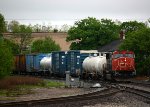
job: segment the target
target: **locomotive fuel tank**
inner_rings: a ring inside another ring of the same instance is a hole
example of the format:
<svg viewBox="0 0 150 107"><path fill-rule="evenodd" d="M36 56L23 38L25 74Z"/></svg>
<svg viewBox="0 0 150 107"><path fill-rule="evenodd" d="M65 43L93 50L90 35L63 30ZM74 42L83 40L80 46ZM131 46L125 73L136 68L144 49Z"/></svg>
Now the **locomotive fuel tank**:
<svg viewBox="0 0 150 107"><path fill-rule="evenodd" d="M43 58L42 58L40 62L40 66L42 70L46 70L51 71L52 67L52 57L51 56L47 56Z"/></svg>
<svg viewBox="0 0 150 107"><path fill-rule="evenodd" d="M85 61L84 59L82 66L83 66L83 69L86 74L90 74L91 76L91 73L94 77L94 75L97 76L103 76L103 73L106 69L106 65L107 61L106 60L106 56L91 56L86 58L85 57Z"/></svg>

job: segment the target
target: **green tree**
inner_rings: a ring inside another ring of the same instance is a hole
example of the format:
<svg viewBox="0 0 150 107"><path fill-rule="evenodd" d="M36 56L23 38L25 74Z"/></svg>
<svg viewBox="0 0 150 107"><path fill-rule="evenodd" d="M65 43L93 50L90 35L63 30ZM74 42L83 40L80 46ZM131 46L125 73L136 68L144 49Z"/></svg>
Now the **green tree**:
<svg viewBox="0 0 150 107"><path fill-rule="evenodd" d="M31 48L32 48L32 52L43 53L49 53L53 51L59 51L60 50L60 46L59 45L54 42L56 41L54 41L49 37L47 37L43 40L38 40L34 41Z"/></svg>
<svg viewBox="0 0 150 107"><path fill-rule="evenodd" d="M148 72L150 69L150 28L144 28L146 27L142 28L136 31L132 32L127 36L129 36L123 43L120 47L121 50L131 50L135 52L136 58L135 57L136 61L136 65L137 71L139 74L148 74Z"/></svg>
<svg viewBox="0 0 150 107"><path fill-rule="evenodd" d="M0 40L0 79L10 74L12 70L13 64L13 56L11 50L7 44L2 40Z"/></svg>
<svg viewBox="0 0 150 107"><path fill-rule="evenodd" d="M17 25L17 27L16 25L14 29L13 27L13 35L14 37L19 39L19 44L18 42L19 48L19 52L22 53L23 53L23 51L26 47L27 49L27 46L31 43L32 37L31 36L32 32L32 28L30 26L22 25Z"/></svg>
<svg viewBox="0 0 150 107"><path fill-rule="evenodd" d="M3 37L3 36L2 32L3 34L6 30L5 21L4 17L0 12L0 39L4 38Z"/></svg>
<svg viewBox="0 0 150 107"><path fill-rule="evenodd" d="M70 26L66 24L65 24L61 26L61 30L59 31L63 32L67 32L69 30Z"/></svg>
<svg viewBox="0 0 150 107"><path fill-rule="evenodd" d="M58 29L54 28L54 33L57 33L58 31Z"/></svg>
<svg viewBox="0 0 150 107"><path fill-rule="evenodd" d="M19 45L17 44L12 40L4 39L5 44L11 48L12 52L13 55L18 54L19 54Z"/></svg>
<svg viewBox="0 0 150 107"><path fill-rule="evenodd" d="M70 47L70 49L96 49L114 40L115 39L117 39L119 26L116 25L113 21L106 19L97 20L96 18L89 17L86 19L84 19L80 21L75 22L74 26L69 29L68 34L69 35L66 40L69 41L73 41Z"/></svg>
<svg viewBox="0 0 150 107"><path fill-rule="evenodd" d="M0 79L10 74L13 62L13 56L11 52L11 50L7 44L4 39L3 40L1 36L0 39ZM6 29L5 25L5 21L4 17L0 14L0 35L3 36L2 34Z"/></svg>
<svg viewBox="0 0 150 107"><path fill-rule="evenodd" d="M19 24L20 25L18 21L12 20L14 21L11 21L8 25L8 30L11 32L17 32L19 28Z"/></svg>
<svg viewBox="0 0 150 107"><path fill-rule="evenodd" d="M139 29L146 28L146 25L144 23L135 21L131 21L127 22L123 22L120 26L120 30L125 30L125 33L128 38L128 34L133 32L134 31L141 30Z"/></svg>
<svg viewBox="0 0 150 107"><path fill-rule="evenodd" d="M6 30L5 21L4 17L0 12L0 34L5 32Z"/></svg>

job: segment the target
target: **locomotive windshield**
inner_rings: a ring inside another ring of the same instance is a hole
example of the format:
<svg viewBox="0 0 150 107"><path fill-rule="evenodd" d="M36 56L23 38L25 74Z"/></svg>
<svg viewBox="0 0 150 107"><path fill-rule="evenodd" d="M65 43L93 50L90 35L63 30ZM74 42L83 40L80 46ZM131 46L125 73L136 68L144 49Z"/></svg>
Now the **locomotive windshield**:
<svg viewBox="0 0 150 107"><path fill-rule="evenodd" d="M117 58L124 57L134 58L134 54L115 54L114 53L113 58Z"/></svg>
<svg viewBox="0 0 150 107"><path fill-rule="evenodd" d="M116 58L123 57L123 54L115 54L114 53L113 58Z"/></svg>
<svg viewBox="0 0 150 107"><path fill-rule="evenodd" d="M134 58L134 55L132 54L124 54L125 57Z"/></svg>

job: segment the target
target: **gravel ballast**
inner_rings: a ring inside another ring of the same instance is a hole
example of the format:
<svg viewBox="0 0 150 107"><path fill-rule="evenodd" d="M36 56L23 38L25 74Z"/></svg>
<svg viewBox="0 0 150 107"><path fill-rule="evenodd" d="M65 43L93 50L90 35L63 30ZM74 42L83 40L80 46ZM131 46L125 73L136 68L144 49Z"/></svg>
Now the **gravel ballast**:
<svg viewBox="0 0 150 107"><path fill-rule="evenodd" d="M107 96L109 97L95 99L91 100L81 101L76 101L78 102L75 101L63 104L58 104L46 105L42 107L150 107L150 103L145 99L136 95L124 92L122 93L123 92L119 93L118 93L112 96Z"/></svg>

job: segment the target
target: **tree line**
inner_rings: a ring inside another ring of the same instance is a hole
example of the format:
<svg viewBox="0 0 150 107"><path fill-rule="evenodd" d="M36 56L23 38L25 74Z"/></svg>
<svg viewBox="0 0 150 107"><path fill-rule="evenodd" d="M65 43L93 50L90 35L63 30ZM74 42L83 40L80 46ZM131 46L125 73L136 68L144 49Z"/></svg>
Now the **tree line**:
<svg viewBox="0 0 150 107"><path fill-rule="evenodd" d="M54 26L50 25L52 24L44 25L37 24L33 25L29 24L28 26L32 29L32 32L51 32L55 33L59 32L66 33L69 29L71 26L66 24L61 25L60 28L56 25ZM13 32L15 28L19 25L19 22L15 20L13 20L9 22L7 21L5 21L5 25L6 27L5 32Z"/></svg>

